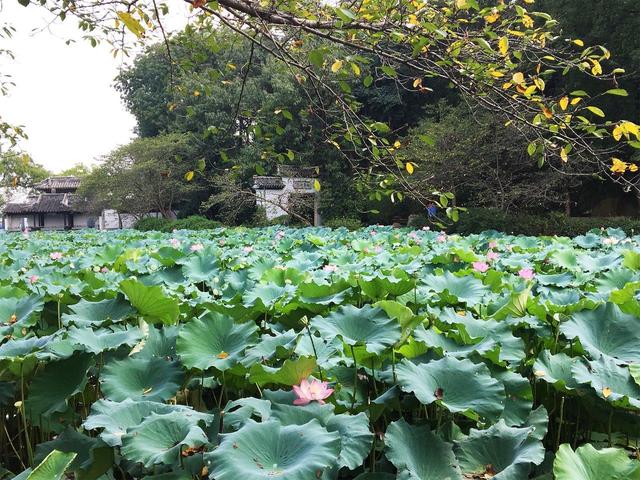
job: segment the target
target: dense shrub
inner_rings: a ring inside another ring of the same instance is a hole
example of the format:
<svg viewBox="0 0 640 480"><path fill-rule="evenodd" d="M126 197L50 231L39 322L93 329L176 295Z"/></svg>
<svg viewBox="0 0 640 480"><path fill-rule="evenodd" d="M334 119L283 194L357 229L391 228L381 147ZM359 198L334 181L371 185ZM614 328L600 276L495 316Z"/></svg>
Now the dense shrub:
<svg viewBox="0 0 640 480"><path fill-rule="evenodd" d="M350 230L356 230L362 227L362 224L360 220L356 218L346 217L337 217L325 221L324 226L331 228L337 228L344 227Z"/></svg>
<svg viewBox="0 0 640 480"><path fill-rule="evenodd" d="M203 216L197 215L193 215L176 221L171 223L167 228L170 230L176 229L179 230L202 230L218 228L221 226L221 223L207 218Z"/></svg>
<svg viewBox="0 0 640 480"><path fill-rule="evenodd" d="M217 228L222 225L218 222L199 215L195 215L177 220L172 220L161 218L156 218L150 217L139 220L134 226L135 229L143 231L149 231L153 230L158 231L169 232L173 230L203 230Z"/></svg>
<svg viewBox="0 0 640 480"><path fill-rule="evenodd" d="M165 231L165 228L172 223L172 221L164 218L147 217L139 220L135 223L134 228L141 231Z"/></svg>
<svg viewBox="0 0 640 480"><path fill-rule="evenodd" d="M535 236L540 235L555 235L572 237L583 234L591 230L610 227L623 229L628 234L640 232L640 219L625 217L568 217L563 214L556 212L544 214L509 214L495 209L470 209L469 211L460 215L460 220L448 228L449 233L457 233L464 234L477 233L488 230L495 230L509 233Z"/></svg>

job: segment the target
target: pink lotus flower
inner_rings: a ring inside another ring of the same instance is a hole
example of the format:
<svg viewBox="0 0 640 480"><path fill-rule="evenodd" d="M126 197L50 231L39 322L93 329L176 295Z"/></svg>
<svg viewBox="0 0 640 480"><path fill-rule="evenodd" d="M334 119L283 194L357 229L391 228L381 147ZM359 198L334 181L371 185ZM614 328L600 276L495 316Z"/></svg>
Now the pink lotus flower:
<svg viewBox="0 0 640 480"><path fill-rule="evenodd" d="M440 243L446 242L447 238L446 234L442 233L443 234L439 234L436 238L436 241Z"/></svg>
<svg viewBox="0 0 640 480"><path fill-rule="evenodd" d="M278 231L275 236L276 238L276 240L280 240L285 237L285 233L282 231Z"/></svg>
<svg viewBox="0 0 640 480"><path fill-rule="evenodd" d="M493 251L489 251L487 254L487 260L489 261L493 261L498 259L499 258L499 254L498 253Z"/></svg>
<svg viewBox="0 0 640 480"><path fill-rule="evenodd" d="M50 258L53 260L60 260L63 256L64 255L60 252L53 252L50 254Z"/></svg>
<svg viewBox="0 0 640 480"><path fill-rule="evenodd" d="M328 398L333 393L334 389L328 388L328 382L321 382L315 379L309 382L305 379L301 381L300 386L293 386L293 390L298 398L292 403L295 405L306 405L313 401L318 401L319 404L325 404L324 399Z"/></svg>
<svg viewBox="0 0 640 480"><path fill-rule="evenodd" d="M371 230L370 233L371 236L373 236L377 234L376 230Z"/></svg>
<svg viewBox="0 0 640 480"><path fill-rule="evenodd" d="M249 254L247 253L251 253L253 251L253 247L251 246L246 246L244 247L243 248L243 252Z"/></svg>
<svg viewBox="0 0 640 480"><path fill-rule="evenodd" d="M171 246L175 248L179 247L181 243L180 240L173 238L170 240Z"/></svg>
<svg viewBox="0 0 640 480"><path fill-rule="evenodd" d="M422 230L425 231L429 231L430 229L430 227L429 226L426 226L422 227Z"/></svg>
<svg viewBox="0 0 640 480"><path fill-rule="evenodd" d="M486 272L489 268L489 266L486 262L476 261L478 262L473 262L472 265L474 270L482 273Z"/></svg>
<svg viewBox="0 0 640 480"><path fill-rule="evenodd" d="M491 240L493 241L490 241L488 247L489 245L489 249L493 249L497 247L498 245L496 241L495 240Z"/></svg>
<svg viewBox="0 0 640 480"><path fill-rule="evenodd" d="M530 268L522 268L518 273L518 275L522 278L526 280L530 280L534 278L535 274L533 270Z"/></svg>
<svg viewBox="0 0 640 480"><path fill-rule="evenodd" d="M408 236L409 238L414 239L414 240L418 238L417 233L414 231L413 231L408 234Z"/></svg>
<svg viewBox="0 0 640 480"><path fill-rule="evenodd" d="M193 252L198 252L202 250L203 250L204 246L200 243L196 243L196 244L191 245L190 250Z"/></svg>
<svg viewBox="0 0 640 480"><path fill-rule="evenodd" d="M39 278L37 275L31 275L29 278L30 283L33 284L37 282Z"/></svg>
<svg viewBox="0 0 640 480"><path fill-rule="evenodd" d="M102 267L100 271L101 273L105 273L109 272L109 269L106 267Z"/></svg>
<svg viewBox="0 0 640 480"><path fill-rule="evenodd" d="M337 265L332 264L328 264L323 267L323 269L324 271L329 272L336 272L338 269Z"/></svg>

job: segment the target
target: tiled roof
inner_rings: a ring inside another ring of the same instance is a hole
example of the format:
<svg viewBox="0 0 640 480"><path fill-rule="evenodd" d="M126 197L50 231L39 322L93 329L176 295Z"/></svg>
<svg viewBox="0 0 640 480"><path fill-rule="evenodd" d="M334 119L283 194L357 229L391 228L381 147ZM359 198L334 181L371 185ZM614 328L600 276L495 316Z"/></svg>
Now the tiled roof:
<svg viewBox="0 0 640 480"><path fill-rule="evenodd" d="M34 185L35 189L43 191L49 191L53 189L60 190L74 190L78 188L81 182L80 178L71 176L62 176L60 177L50 177Z"/></svg>
<svg viewBox="0 0 640 480"><path fill-rule="evenodd" d="M4 213L9 214L53 213L72 213L79 210L73 208L73 203L77 202L74 195L66 193L42 193L42 194L30 196L23 202L15 202L7 203L4 208Z"/></svg>
<svg viewBox="0 0 640 480"><path fill-rule="evenodd" d="M272 189L276 190L284 188L282 177L272 176L253 176L254 184L254 189Z"/></svg>

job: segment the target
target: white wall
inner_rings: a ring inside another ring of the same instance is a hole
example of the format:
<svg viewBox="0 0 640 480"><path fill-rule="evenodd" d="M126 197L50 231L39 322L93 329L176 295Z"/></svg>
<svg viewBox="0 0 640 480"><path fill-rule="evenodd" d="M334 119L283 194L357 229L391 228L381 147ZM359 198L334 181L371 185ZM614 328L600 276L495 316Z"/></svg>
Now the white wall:
<svg viewBox="0 0 640 480"><path fill-rule="evenodd" d="M277 190L257 190L257 206L265 208L267 220L271 220L283 215L288 215L285 210L288 206L289 196L292 192L299 193L310 193L317 194L313 187L313 179L307 179L288 177L281 177L284 185L283 189Z"/></svg>

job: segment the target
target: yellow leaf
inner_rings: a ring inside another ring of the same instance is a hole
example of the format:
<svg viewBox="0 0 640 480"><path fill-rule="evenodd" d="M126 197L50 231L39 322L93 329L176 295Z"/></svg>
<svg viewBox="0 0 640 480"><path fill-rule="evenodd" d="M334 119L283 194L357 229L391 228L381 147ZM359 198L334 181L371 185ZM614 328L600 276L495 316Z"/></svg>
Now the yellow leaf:
<svg viewBox="0 0 640 480"><path fill-rule="evenodd" d="M612 134L613 136L616 141L620 141L622 137L624 132L622 127L620 126L616 126L614 129Z"/></svg>
<svg viewBox="0 0 640 480"><path fill-rule="evenodd" d="M612 393L612 391L609 387L605 387L602 389L602 393L605 399L609 397Z"/></svg>
<svg viewBox="0 0 640 480"><path fill-rule="evenodd" d="M358 64L354 63L351 63L351 66L352 70L356 76L360 76L361 72L361 70Z"/></svg>
<svg viewBox="0 0 640 480"><path fill-rule="evenodd" d="M534 81L534 82L538 89L542 91L545 89L546 85L546 84L543 79L539 78L535 78Z"/></svg>
<svg viewBox="0 0 640 480"><path fill-rule="evenodd" d="M145 31L144 27L141 25L139 21L134 18L130 13L122 11L118 11L117 14L119 18L124 24L127 28L130 31L139 38L142 37Z"/></svg>
<svg viewBox="0 0 640 480"><path fill-rule="evenodd" d="M393 146L396 148L399 148L401 146L401 142L398 140L395 141Z"/></svg>
<svg viewBox="0 0 640 480"><path fill-rule="evenodd" d="M499 48L500 51L503 56L506 56L508 52L509 48L509 42L508 37L505 36L500 39L498 44Z"/></svg>
<svg viewBox="0 0 640 480"><path fill-rule="evenodd" d="M530 85L524 92L524 93L526 96L530 96L535 92L537 88L536 85Z"/></svg>
<svg viewBox="0 0 640 480"><path fill-rule="evenodd" d="M413 82L413 88L416 88L422 84L422 79L420 78L416 78Z"/></svg>
<svg viewBox="0 0 640 480"><path fill-rule="evenodd" d="M563 147L560 152L560 156L562 161L566 163L568 160L568 154L566 148L567 147Z"/></svg>
<svg viewBox="0 0 640 480"><path fill-rule="evenodd" d="M579 39L575 39L574 41L573 39L573 43L577 45L577 46L584 47L584 43L583 41Z"/></svg>
<svg viewBox="0 0 640 480"><path fill-rule="evenodd" d="M494 11L494 12L484 17L487 22L487 23L491 24L496 22L500 17L499 13L496 11Z"/></svg>
<svg viewBox="0 0 640 480"><path fill-rule="evenodd" d="M568 108L569 102L569 98L565 96L566 97L561 98L559 102L559 104L562 110L564 111Z"/></svg>
<svg viewBox="0 0 640 480"><path fill-rule="evenodd" d="M525 0L523 1L527 4L534 4L535 2L535 0Z"/></svg>
<svg viewBox="0 0 640 480"><path fill-rule="evenodd" d="M490 72L491 76L495 78L499 78L504 77L504 73L501 72L496 70L491 70Z"/></svg>
<svg viewBox="0 0 640 480"><path fill-rule="evenodd" d="M592 60L593 64L593 66L591 70L593 75L597 76L603 73L603 70L601 65L599 61L595 60Z"/></svg>
<svg viewBox="0 0 640 480"><path fill-rule="evenodd" d="M513 83L517 85L520 85L524 83L524 76L522 72L517 72L513 74L512 79Z"/></svg>
<svg viewBox="0 0 640 480"><path fill-rule="evenodd" d="M456 7L460 9L468 8L468 5L467 0L456 0Z"/></svg>
<svg viewBox="0 0 640 480"><path fill-rule="evenodd" d="M410 162L406 162L405 166L406 170L410 176L411 175L414 173L414 167L412 163Z"/></svg>
<svg viewBox="0 0 640 480"><path fill-rule="evenodd" d="M571 99L571 105L576 105L582 101L582 99L578 97Z"/></svg>
<svg viewBox="0 0 640 480"><path fill-rule="evenodd" d="M634 164L629 164L629 171L634 173L638 171L639 168L638 165Z"/></svg>
<svg viewBox="0 0 640 480"><path fill-rule="evenodd" d="M314 189L318 192L320 191L321 187L320 183L316 178L314 181Z"/></svg>
<svg viewBox="0 0 640 480"><path fill-rule="evenodd" d="M341 60L337 60L332 64L331 69L332 73L336 73L341 69L343 65L343 61Z"/></svg>
<svg viewBox="0 0 640 480"><path fill-rule="evenodd" d="M503 85L503 89L506 90L507 90L513 86L513 84L509 82L508 82L504 84Z"/></svg>
<svg viewBox="0 0 640 480"><path fill-rule="evenodd" d="M612 165L610 168L611 172L615 173L619 173L621 174L626 172L628 165L627 163L617 158L612 158Z"/></svg>
<svg viewBox="0 0 640 480"><path fill-rule="evenodd" d="M185 175L185 179L188 181L192 181L194 177L195 173L194 171L188 171Z"/></svg>
<svg viewBox="0 0 640 480"><path fill-rule="evenodd" d="M197 97L201 95L200 91L196 90L193 93L193 95Z"/></svg>
<svg viewBox="0 0 640 480"><path fill-rule="evenodd" d="M553 112L548 108L544 106L542 108L544 116L548 119L552 119L553 117Z"/></svg>

